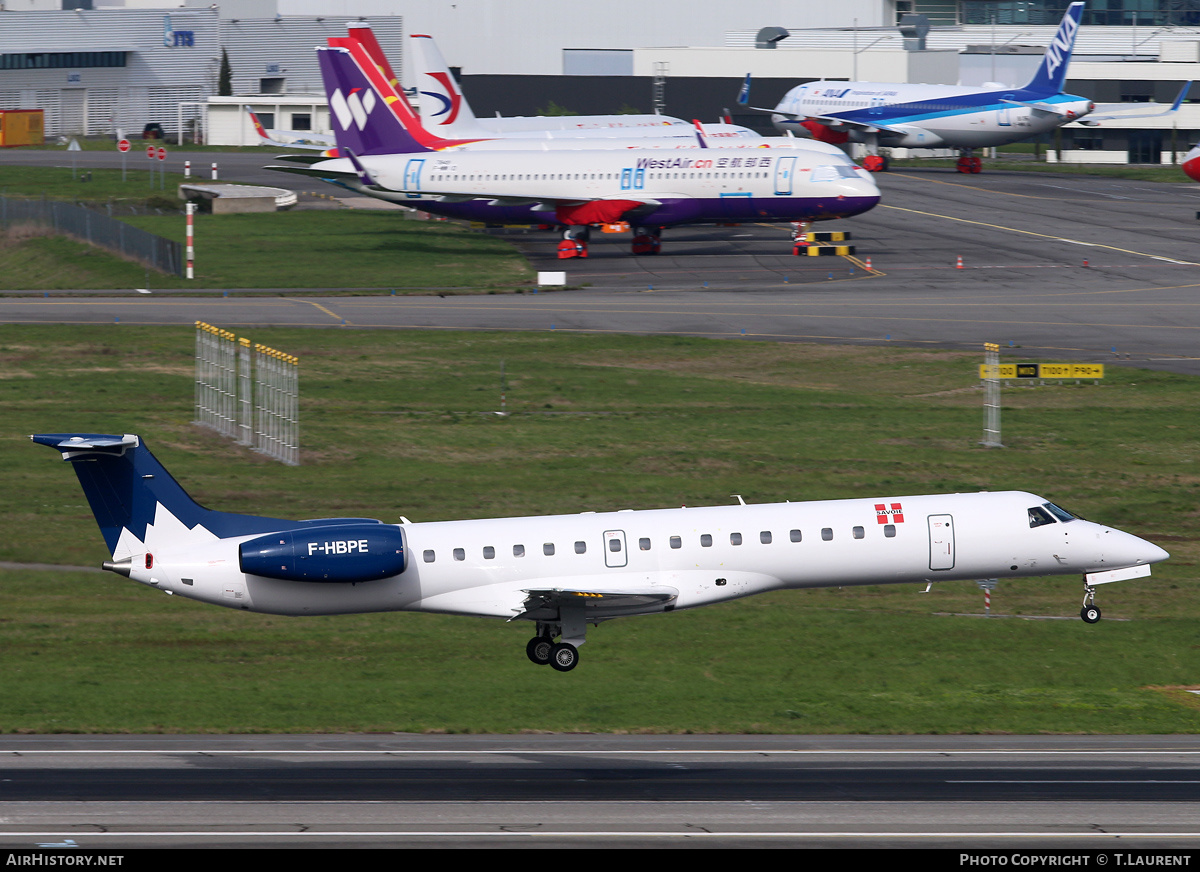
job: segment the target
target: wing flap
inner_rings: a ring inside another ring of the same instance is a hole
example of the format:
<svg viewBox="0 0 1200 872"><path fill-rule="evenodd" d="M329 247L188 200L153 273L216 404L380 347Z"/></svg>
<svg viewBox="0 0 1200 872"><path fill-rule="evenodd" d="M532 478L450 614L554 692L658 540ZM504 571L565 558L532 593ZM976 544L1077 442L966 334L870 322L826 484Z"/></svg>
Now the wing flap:
<svg viewBox="0 0 1200 872"><path fill-rule="evenodd" d="M638 614L649 614L665 611L678 599L679 591L673 588L656 585L624 589L574 586L533 588L524 590L526 597L519 612L510 620L527 619L557 619L563 609L583 609L587 620Z"/></svg>

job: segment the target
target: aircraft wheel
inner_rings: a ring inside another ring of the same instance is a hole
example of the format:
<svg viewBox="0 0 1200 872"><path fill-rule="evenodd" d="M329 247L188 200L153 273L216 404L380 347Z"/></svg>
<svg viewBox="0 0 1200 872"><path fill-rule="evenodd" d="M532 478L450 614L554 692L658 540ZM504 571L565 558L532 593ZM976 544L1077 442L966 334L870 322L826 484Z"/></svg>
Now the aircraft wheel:
<svg viewBox="0 0 1200 872"><path fill-rule="evenodd" d="M529 660L538 665L546 665L550 663L553 644L552 640L548 637L542 636L536 636L530 640L527 645L526 652Z"/></svg>
<svg viewBox="0 0 1200 872"><path fill-rule="evenodd" d="M1096 605L1085 605L1081 610L1081 617L1084 622L1091 624L1097 623L1101 618L1101 610Z"/></svg>
<svg viewBox="0 0 1200 872"><path fill-rule="evenodd" d="M553 646L550 657L550 665L557 671L566 672L571 670L577 665L579 657L577 648L569 643L561 642Z"/></svg>

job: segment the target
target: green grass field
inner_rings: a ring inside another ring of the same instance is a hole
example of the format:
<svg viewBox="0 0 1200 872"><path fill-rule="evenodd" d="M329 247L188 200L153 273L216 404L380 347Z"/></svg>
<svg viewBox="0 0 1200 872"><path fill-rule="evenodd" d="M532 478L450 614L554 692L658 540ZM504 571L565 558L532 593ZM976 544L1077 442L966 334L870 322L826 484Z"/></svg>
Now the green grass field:
<svg viewBox="0 0 1200 872"><path fill-rule="evenodd" d="M155 289L221 288L362 288L401 293L450 288L474 292L505 291L532 286L534 275L526 260L506 242L453 223L413 221L398 211L347 210L303 210L261 214L197 215L195 219L196 279L168 276L89 245L22 225L0 231L0 291L151 287ZM111 205L128 224L183 243L187 227L175 194L184 177L167 173L166 189L150 188L147 171L130 157L131 167L123 183L120 170L94 170L88 183L72 177L71 168L0 167L0 194L75 200L104 211Z"/></svg>
<svg viewBox="0 0 1200 872"><path fill-rule="evenodd" d="M1005 390L1003 450L981 449L982 405L974 354L592 335L260 330L246 336L301 357L301 467L286 468L191 426L193 331L184 328L0 326L0 385L7 435L0 445L0 561L95 566L108 556L69 465L25 438L30 432L138 432L191 494L209 507L287 517L360 516L420 520L727 503L740 493L748 502L1016 488L1040 493L1085 516L1149 538L1173 553L1149 578L1101 588L1105 620L1091 627L1077 619L1082 587L1076 577L1001 582L985 620L981 593L972 583L782 592L687 612L612 621L590 631L579 668L565 675L532 666L523 654L530 628L486 620L403 613L302 619L247 614L169 597L105 572L0 570L0 633L5 667L0 732L517 731L855 733L1184 733L1200 729L1200 646L1196 641L1197 379L1114 367L1103 383ZM503 361L510 418L497 418Z"/></svg>

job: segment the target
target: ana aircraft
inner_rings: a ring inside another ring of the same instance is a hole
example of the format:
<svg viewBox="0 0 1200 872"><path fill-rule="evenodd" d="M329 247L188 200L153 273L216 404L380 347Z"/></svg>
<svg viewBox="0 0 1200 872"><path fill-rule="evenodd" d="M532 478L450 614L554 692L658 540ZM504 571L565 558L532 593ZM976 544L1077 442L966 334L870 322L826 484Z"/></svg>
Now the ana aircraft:
<svg viewBox="0 0 1200 872"><path fill-rule="evenodd" d="M218 512L197 505L135 435L39 434L30 439L58 450L72 464L112 557L103 567L166 593L242 610L287 615L322 615L393 611L418 611L490 617L535 624L525 652L531 661L566 672L577 665L587 625L623 616L654 614L708 605L777 589L1082 574L1084 589L1082 619L1093 624L1102 616L1094 600L1096 585L1150 575L1150 566L1170 556L1163 549L1134 535L1078 518L1040 496L1018 492L876 497L830 501L705 507L438 522L389 524L361 517L295 521Z"/></svg>
<svg viewBox="0 0 1200 872"><path fill-rule="evenodd" d="M420 116L424 126L433 133L448 138L481 137L504 138L549 138L576 137L594 139L611 136L625 138L643 137L656 138L665 136L691 137L693 124L679 118L659 115L587 115L478 118L474 113L431 36L415 33L410 40L412 64L410 68L417 71ZM394 80L395 76L370 28L351 24L349 28L350 35L357 38L388 77ZM761 135L745 127L721 122L700 125L710 143L726 138L759 139Z"/></svg>
<svg viewBox="0 0 1200 872"><path fill-rule="evenodd" d="M975 148L997 146L1026 139L1078 120L1094 110L1094 103L1082 97L1066 94L1062 90L1085 3L1071 3L1032 80L1020 89L987 89L942 85L831 81L815 81L791 89L774 109L772 119L779 130L807 129L815 138L834 143L849 141L865 143L870 157L863 164L873 171L887 168L879 153L879 147L933 148L948 147L960 149L959 172L980 172L981 162L973 153ZM744 87L738 102L748 102L748 87Z"/></svg>
<svg viewBox="0 0 1200 872"><path fill-rule="evenodd" d="M862 213L877 204L881 195L868 174L843 155L777 147L739 150L696 148L673 154L645 147L596 150L502 149L495 143L445 152L438 149L357 41L346 39L342 45L317 50L330 103L340 158L329 160L295 154L270 169L311 175L381 199L399 202L436 214L479 221L546 223L551 212L554 222L567 227L569 240L585 254L589 225L628 222L634 227L634 253L657 253L663 226L746 221L810 221L843 218Z"/></svg>

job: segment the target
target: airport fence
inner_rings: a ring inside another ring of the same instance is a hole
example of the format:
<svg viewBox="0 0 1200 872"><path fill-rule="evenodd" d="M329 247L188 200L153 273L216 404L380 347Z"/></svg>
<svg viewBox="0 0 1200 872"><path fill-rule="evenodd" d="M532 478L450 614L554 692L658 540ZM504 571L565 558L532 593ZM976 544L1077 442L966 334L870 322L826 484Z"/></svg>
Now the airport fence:
<svg viewBox="0 0 1200 872"><path fill-rule="evenodd" d="M27 224L46 226L58 232L136 260L168 274L183 276L183 244L150 233L85 207L60 201L0 196L0 226Z"/></svg>
<svg viewBox="0 0 1200 872"><path fill-rule="evenodd" d="M231 332L197 320L196 328L195 379L195 425L207 427L288 465L299 465L299 446L298 395L299 361L297 357L237 336Z"/></svg>

